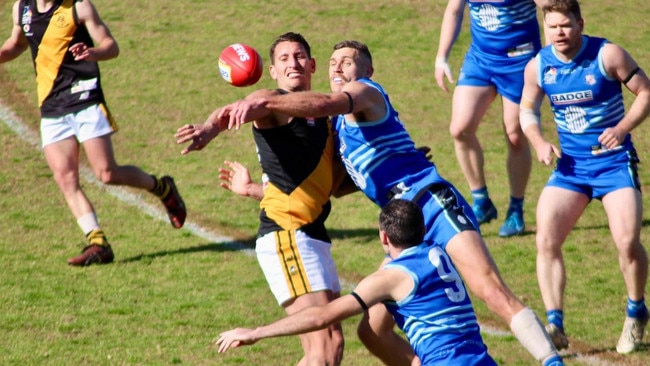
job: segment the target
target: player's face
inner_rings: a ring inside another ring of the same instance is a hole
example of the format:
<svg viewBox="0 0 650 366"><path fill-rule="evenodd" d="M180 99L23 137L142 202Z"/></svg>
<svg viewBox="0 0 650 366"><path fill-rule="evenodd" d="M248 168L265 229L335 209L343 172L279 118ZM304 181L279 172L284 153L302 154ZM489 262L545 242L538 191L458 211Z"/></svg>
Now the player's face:
<svg viewBox="0 0 650 366"><path fill-rule="evenodd" d="M272 78L277 81L279 88L291 91L300 91L309 90L311 86L311 77L315 70L315 60L309 57L303 46L299 43L295 42L282 42L276 45L273 63L269 68L270 73Z"/></svg>
<svg viewBox="0 0 650 366"><path fill-rule="evenodd" d="M551 43L557 52L570 59L579 51L582 43L582 33L584 24L583 20L577 20L573 14L565 14L557 12L551 12L546 14L544 18L545 30L546 35L550 38Z"/></svg>
<svg viewBox="0 0 650 366"><path fill-rule="evenodd" d="M331 91L336 92L340 91L349 82L357 80L368 75L368 63L364 60L356 49L352 48L342 48L334 51L329 61L329 74Z"/></svg>

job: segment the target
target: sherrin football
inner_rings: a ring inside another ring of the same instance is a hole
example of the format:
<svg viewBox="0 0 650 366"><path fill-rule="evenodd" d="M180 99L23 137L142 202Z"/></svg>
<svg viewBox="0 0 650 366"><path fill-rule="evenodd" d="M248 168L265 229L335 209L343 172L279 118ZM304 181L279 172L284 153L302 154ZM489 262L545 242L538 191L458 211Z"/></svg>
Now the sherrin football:
<svg viewBox="0 0 650 366"><path fill-rule="evenodd" d="M252 47L241 43L237 43L224 48L219 57L219 67L220 73L223 79L234 86L239 87L251 86L259 80L263 71L263 62L261 57L257 51Z"/></svg>

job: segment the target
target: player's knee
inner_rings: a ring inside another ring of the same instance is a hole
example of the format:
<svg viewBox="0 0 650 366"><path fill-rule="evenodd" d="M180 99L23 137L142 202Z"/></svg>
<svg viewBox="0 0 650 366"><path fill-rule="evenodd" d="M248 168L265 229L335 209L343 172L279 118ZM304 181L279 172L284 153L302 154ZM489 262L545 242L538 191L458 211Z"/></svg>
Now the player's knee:
<svg viewBox="0 0 650 366"><path fill-rule="evenodd" d="M97 179L102 183L108 185L112 185L117 184L117 180L116 179L117 175L113 169L99 169L94 172Z"/></svg>
<svg viewBox="0 0 650 366"><path fill-rule="evenodd" d="M520 131L516 132L512 132L507 134L507 138L508 144L511 150L516 152L529 150L529 146L528 141L524 134Z"/></svg>
<svg viewBox="0 0 650 366"><path fill-rule="evenodd" d="M538 233L536 239L536 247L538 255L544 257L556 257L561 255L561 251L562 243L557 241L550 237Z"/></svg>
<svg viewBox="0 0 650 366"><path fill-rule="evenodd" d="M475 135L475 133L466 126L467 125L454 123L452 122L449 127L449 132L453 139L456 140L462 141L467 139Z"/></svg>
<svg viewBox="0 0 650 366"><path fill-rule="evenodd" d="M79 189L79 179L78 175L75 171L69 170L71 171L65 171L53 172L53 177L59 188L64 194L73 192Z"/></svg>

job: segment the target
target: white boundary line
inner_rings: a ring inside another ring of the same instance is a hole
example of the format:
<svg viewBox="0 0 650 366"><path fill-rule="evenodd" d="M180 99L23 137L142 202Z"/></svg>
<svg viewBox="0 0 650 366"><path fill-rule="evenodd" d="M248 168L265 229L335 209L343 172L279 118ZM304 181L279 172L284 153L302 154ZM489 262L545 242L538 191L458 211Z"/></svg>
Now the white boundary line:
<svg viewBox="0 0 650 366"><path fill-rule="evenodd" d="M129 205L136 207L146 214L164 222L168 221L167 215L159 208L145 202L140 195L132 193L118 186L108 186L101 183L97 180L91 170L84 166L80 166L80 175L85 181L107 191L119 200ZM0 99L0 120L18 135L22 139L38 149L41 149L39 136L27 127L13 111L5 105L2 99ZM223 236L218 234L190 221L186 221L182 228L189 231L194 235L211 242L220 243L226 242L233 245L235 249L239 250L250 256L255 255L255 251L229 237ZM577 354L572 358L588 365L599 366L606 366L613 365L595 356L585 356ZM480 325L481 332L493 336L501 337L512 336L511 332L487 326ZM356 285L340 278L342 288L351 291Z"/></svg>

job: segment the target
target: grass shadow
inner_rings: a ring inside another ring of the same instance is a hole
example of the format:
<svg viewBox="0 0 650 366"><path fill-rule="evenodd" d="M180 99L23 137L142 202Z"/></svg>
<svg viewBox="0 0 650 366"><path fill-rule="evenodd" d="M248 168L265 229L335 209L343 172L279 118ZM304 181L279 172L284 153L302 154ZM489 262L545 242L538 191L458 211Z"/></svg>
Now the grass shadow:
<svg viewBox="0 0 650 366"><path fill-rule="evenodd" d="M149 261L156 258L174 255L188 254L202 252L226 252L249 251L254 250L255 246L255 238L249 238L243 240L204 244L191 247L180 248L175 250L168 250L149 253L145 253L115 261L121 263L127 263L143 261L144 260Z"/></svg>
<svg viewBox="0 0 650 366"><path fill-rule="evenodd" d="M134 256L115 261L121 263L127 263L152 260L156 258L174 255L179 255L203 252L226 252L249 251L254 250L255 246L256 237L252 237L241 240L202 244L190 247L186 247L173 250L167 250L149 253L144 253ZM374 243L377 239L378 233L377 229L366 229L363 228L359 229L343 230L327 229L332 241L354 238L360 238L362 242Z"/></svg>

